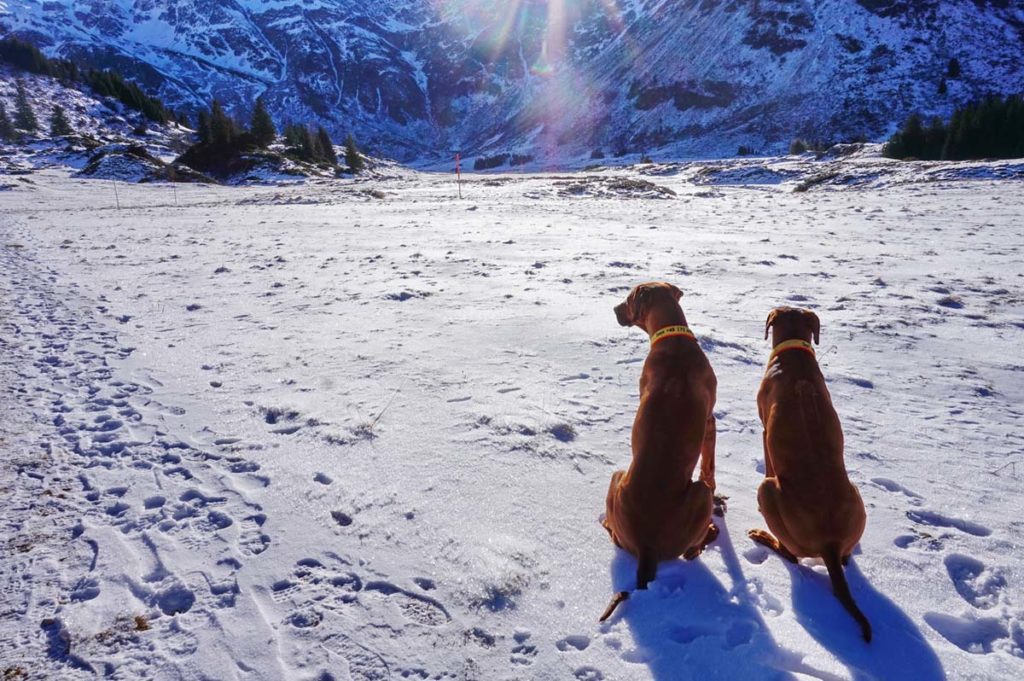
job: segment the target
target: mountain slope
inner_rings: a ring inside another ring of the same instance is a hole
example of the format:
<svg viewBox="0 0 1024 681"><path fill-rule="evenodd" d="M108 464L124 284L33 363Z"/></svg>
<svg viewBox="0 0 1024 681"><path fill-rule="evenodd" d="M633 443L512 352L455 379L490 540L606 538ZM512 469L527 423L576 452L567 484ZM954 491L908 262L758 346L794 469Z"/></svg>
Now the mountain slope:
<svg viewBox="0 0 1024 681"><path fill-rule="evenodd" d="M279 121L315 118L338 136L351 130L381 152L405 159L448 156L453 148L469 153L527 152L556 163L599 147L609 152L635 153L665 147L667 152L690 154L732 153L739 143L767 151L778 150L797 134L835 139L884 136L911 111L947 115L955 105L990 92L1024 91L1024 8L1007 0L816 0L681 0L451 0L443 4L405 0L215 1L123 0L91 2L8 0L0 5L0 27L42 45L47 52L117 68L157 91L164 100L191 109L217 96L241 116L262 93ZM948 95L937 91L953 57L963 66L961 76L948 79Z"/></svg>

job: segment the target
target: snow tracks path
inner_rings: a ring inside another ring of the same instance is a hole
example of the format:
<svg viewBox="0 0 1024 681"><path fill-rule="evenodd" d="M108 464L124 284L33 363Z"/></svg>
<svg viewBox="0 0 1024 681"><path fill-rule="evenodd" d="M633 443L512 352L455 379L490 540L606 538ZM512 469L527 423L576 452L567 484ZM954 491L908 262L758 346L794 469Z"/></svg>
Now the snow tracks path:
<svg viewBox="0 0 1024 681"><path fill-rule="evenodd" d="M241 596L236 574L246 561L257 560L270 541L260 528L265 519L259 505L240 492L239 478L254 475L255 466L240 458L223 459L173 438L163 427L162 406L148 398L149 386L119 380L106 359L131 353L84 303L54 288L56 277L9 245L0 250L0 373L4 402L20 402L31 410L4 408L4 415L34 414L33 423L5 419L0 425L0 446L6 460L0 462L0 523L8 540L0 555L0 653L7 675L20 670L34 678L72 678L111 674L124 678L234 678L246 663L269 677L277 676L274 646L252 646L252 642L274 638L255 600Z"/></svg>

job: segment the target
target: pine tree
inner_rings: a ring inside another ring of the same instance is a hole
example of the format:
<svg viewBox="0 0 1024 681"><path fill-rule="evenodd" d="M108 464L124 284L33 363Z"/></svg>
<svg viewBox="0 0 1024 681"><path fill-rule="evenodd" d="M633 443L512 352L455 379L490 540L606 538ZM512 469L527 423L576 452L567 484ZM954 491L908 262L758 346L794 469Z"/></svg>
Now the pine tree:
<svg viewBox="0 0 1024 681"><path fill-rule="evenodd" d="M940 81L938 88L938 94L942 96L946 95L948 91L948 87L946 79L942 78Z"/></svg>
<svg viewBox="0 0 1024 681"><path fill-rule="evenodd" d="M964 113L962 109L957 108L954 113L948 128L947 133L942 152L942 160L951 160L955 159L963 137Z"/></svg>
<svg viewBox="0 0 1024 681"><path fill-rule="evenodd" d="M364 161L357 147L353 136L350 134L346 137L345 144L345 160L351 173L356 174L360 172L364 169L365 165Z"/></svg>
<svg viewBox="0 0 1024 681"><path fill-rule="evenodd" d="M236 128L234 122L227 115L218 100L214 99L211 106L210 115L210 142L215 145L228 145L233 141L237 134Z"/></svg>
<svg viewBox="0 0 1024 681"><path fill-rule="evenodd" d="M935 117L925 130L919 115L913 114L899 132L895 134L883 148L883 153L886 157L901 159L911 158L953 160L992 158L1008 159L1024 157L1024 102L1019 95L1006 97L992 96L956 109L948 125Z"/></svg>
<svg viewBox="0 0 1024 681"><path fill-rule="evenodd" d="M266 108L263 97L259 97L256 101L255 107L252 114L250 125L250 131L255 141L259 148L266 148L275 141L277 132L272 119Z"/></svg>
<svg viewBox="0 0 1024 681"><path fill-rule="evenodd" d="M197 135L200 144L211 144L211 135L210 118L209 114L206 110L200 109L197 116Z"/></svg>
<svg viewBox="0 0 1024 681"><path fill-rule="evenodd" d="M319 157L317 140L312 134L310 130L307 126L301 126L299 155L302 160L309 162L315 162Z"/></svg>
<svg viewBox="0 0 1024 681"><path fill-rule="evenodd" d="M318 127L317 136L319 144L320 156L323 161L333 166L337 165L337 156L331 139L327 131L322 126Z"/></svg>
<svg viewBox="0 0 1024 681"><path fill-rule="evenodd" d="M924 145L921 158L928 160L938 160L942 158L943 147L947 135L947 131L946 127L941 119L937 117L933 117L929 126L924 135Z"/></svg>
<svg viewBox="0 0 1024 681"><path fill-rule="evenodd" d="M2 101L0 101L0 140L9 141L14 141L17 137L17 133L12 122L7 113Z"/></svg>
<svg viewBox="0 0 1024 681"><path fill-rule="evenodd" d="M954 57L949 60L947 70L947 77L953 79L959 78L962 72L961 65L957 58Z"/></svg>
<svg viewBox="0 0 1024 681"><path fill-rule="evenodd" d="M290 123L284 127L284 135L286 146L293 149L298 149L302 143L302 128L296 124Z"/></svg>
<svg viewBox="0 0 1024 681"><path fill-rule="evenodd" d="M56 137L69 135L73 134L73 130L63 108L59 105L55 105L52 110L50 126L50 133L51 137Z"/></svg>
<svg viewBox="0 0 1024 681"><path fill-rule="evenodd" d="M921 117L915 113L908 118L902 132L904 148L904 153L906 157L922 158L925 145L925 135Z"/></svg>
<svg viewBox="0 0 1024 681"><path fill-rule="evenodd" d="M16 82L17 92L15 102L15 108L14 126L19 129L29 132L35 132L38 128L38 122L30 104L28 98L24 83L20 78Z"/></svg>

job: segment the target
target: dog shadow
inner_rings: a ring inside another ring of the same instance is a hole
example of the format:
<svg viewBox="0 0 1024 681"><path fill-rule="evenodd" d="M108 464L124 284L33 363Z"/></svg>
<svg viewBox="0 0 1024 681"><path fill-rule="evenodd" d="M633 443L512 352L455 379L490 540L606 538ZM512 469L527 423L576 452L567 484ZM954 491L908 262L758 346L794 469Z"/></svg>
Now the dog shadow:
<svg viewBox="0 0 1024 681"><path fill-rule="evenodd" d="M854 679L914 679L918 681L941 681L947 677L937 656L914 623L897 605L873 588L857 567L854 558L844 569L854 599L872 625L873 637L871 643L865 643L855 622L834 596L828 576L805 567L789 565L792 579L792 600L796 619L810 635L847 667Z"/></svg>
<svg viewBox="0 0 1024 681"><path fill-rule="evenodd" d="M836 681L838 677L812 668L802 661L802 656L779 647L771 635L745 579L723 518L715 518L721 534L707 551L720 551L731 585L728 589L699 558L692 561L677 560L660 563L657 578L646 591L635 591L605 628L620 618L629 625L636 648L619 652L625 661L647 665L653 678L660 681L706 678L713 679L795 680L794 672L830 681ZM611 566L611 580L614 591L631 590L635 585L637 560L619 548Z"/></svg>

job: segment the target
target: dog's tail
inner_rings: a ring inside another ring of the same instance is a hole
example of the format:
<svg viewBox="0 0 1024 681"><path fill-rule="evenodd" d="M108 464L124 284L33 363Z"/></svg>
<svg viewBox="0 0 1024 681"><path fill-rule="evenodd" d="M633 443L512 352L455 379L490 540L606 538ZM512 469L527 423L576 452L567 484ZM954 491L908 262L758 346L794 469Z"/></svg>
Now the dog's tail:
<svg viewBox="0 0 1024 681"><path fill-rule="evenodd" d="M830 578L834 594L843 606L859 624L864 640L869 643L872 638L872 631L870 623L855 603L850 592L842 564L838 545L834 543L828 545L822 555Z"/></svg>
<svg viewBox="0 0 1024 681"><path fill-rule="evenodd" d="M657 559L653 550L649 549L643 549L639 557L636 580L636 590L646 590L649 583L656 578L657 570ZM603 622L611 616L619 605L630 597L630 591L622 591L615 594L607 607L599 619L599 622Z"/></svg>

